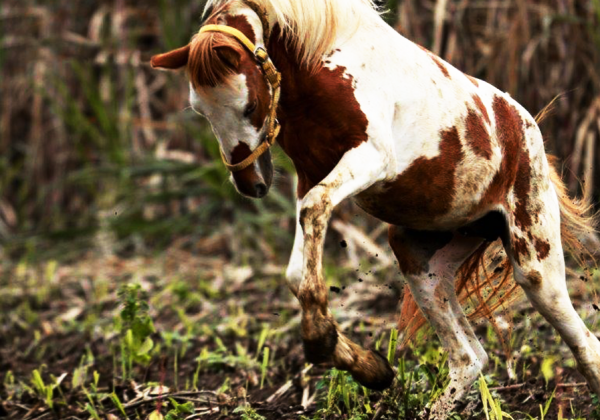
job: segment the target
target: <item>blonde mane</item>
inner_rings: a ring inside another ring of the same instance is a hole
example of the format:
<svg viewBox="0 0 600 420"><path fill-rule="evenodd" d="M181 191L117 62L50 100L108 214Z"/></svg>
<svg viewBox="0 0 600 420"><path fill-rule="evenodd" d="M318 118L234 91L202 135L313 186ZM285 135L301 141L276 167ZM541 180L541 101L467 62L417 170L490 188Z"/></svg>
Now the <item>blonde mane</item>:
<svg viewBox="0 0 600 420"><path fill-rule="evenodd" d="M364 18L369 15L377 15L379 11L372 0L254 0L254 2L264 7L287 36L302 65L313 67L319 64L323 56L330 52L338 36L352 34L359 26ZM206 9L216 8L233 0L207 0Z"/></svg>

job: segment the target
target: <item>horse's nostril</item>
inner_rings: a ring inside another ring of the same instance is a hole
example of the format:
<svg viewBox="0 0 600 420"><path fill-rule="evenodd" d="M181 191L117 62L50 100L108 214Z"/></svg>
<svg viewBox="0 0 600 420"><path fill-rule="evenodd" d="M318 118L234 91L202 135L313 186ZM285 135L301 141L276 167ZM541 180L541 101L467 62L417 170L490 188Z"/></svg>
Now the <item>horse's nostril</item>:
<svg viewBox="0 0 600 420"><path fill-rule="evenodd" d="M265 183L261 182L260 183L256 183L254 187L255 187L256 195L259 199L260 198L264 197L267 193L267 187Z"/></svg>

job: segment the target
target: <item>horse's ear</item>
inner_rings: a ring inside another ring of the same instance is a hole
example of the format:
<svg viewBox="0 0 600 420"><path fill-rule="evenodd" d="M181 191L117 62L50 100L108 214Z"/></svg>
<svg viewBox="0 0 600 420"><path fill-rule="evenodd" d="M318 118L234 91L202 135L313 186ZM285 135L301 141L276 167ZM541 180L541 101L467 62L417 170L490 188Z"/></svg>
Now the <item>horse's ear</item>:
<svg viewBox="0 0 600 420"><path fill-rule="evenodd" d="M237 72L240 68L241 56L240 52L236 49L230 46L226 45L218 46L213 47L217 53L219 57L225 64Z"/></svg>
<svg viewBox="0 0 600 420"><path fill-rule="evenodd" d="M165 53L153 56L151 59L151 65L153 68L171 70L176 70L186 66L188 62L190 49L189 43L188 45L172 51Z"/></svg>

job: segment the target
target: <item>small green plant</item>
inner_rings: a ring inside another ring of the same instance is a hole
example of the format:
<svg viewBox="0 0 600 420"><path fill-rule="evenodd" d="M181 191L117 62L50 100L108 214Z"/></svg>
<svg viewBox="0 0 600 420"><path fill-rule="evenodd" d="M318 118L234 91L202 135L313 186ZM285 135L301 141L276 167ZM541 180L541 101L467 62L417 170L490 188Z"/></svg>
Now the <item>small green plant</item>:
<svg viewBox="0 0 600 420"><path fill-rule="evenodd" d="M82 356L80 363L78 367L74 369L72 376L72 380L71 384L73 390L84 386L87 381L88 370L94 363L94 357L89 348L86 355Z"/></svg>
<svg viewBox="0 0 600 420"><path fill-rule="evenodd" d="M192 402L188 402L183 404L176 403L178 402L173 399L169 398L173 407L167 414L165 417L165 420L182 420L190 415L194 413L194 406Z"/></svg>
<svg viewBox="0 0 600 420"><path fill-rule="evenodd" d="M352 419L359 419L366 415L371 409L368 399L368 392L356 382L352 379L351 375L344 371L333 368L327 372L323 379L317 383L317 390L327 388L327 393L321 401L321 406L317 413L317 418L325 418L346 413L350 414Z"/></svg>
<svg viewBox="0 0 600 420"><path fill-rule="evenodd" d="M394 328L390 331L390 338L388 347L388 351L387 358L389 363L393 365L395 364L395 359L397 347L398 335L398 330Z"/></svg>
<svg viewBox="0 0 600 420"><path fill-rule="evenodd" d="M557 360L556 357L552 356L545 356L542 362L541 367L540 369L544 378L546 386L547 386L550 380L554 378L554 365Z"/></svg>
<svg viewBox="0 0 600 420"><path fill-rule="evenodd" d="M556 387L552 393L552 394L548 400L543 407L541 405L539 406L541 415L540 420L544 420L548 412L552 402L554 399L556 391Z"/></svg>
<svg viewBox="0 0 600 420"><path fill-rule="evenodd" d="M269 355L270 351L269 347L265 347L264 349L263 356L263 360L261 366L261 376L260 387L262 390L264 383L264 382L266 375L267 370L269 361Z"/></svg>
<svg viewBox="0 0 600 420"><path fill-rule="evenodd" d="M502 411L501 402L493 397L490 392L484 377L482 374L480 374L479 385L481 397L486 418L486 420L501 420L504 418L514 419L510 415Z"/></svg>
<svg viewBox="0 0 600 420"><path fill-rule="evenodd" d="M235 414L239 414L241 420L265 420L267 419L263 416L257 413L251 406L247 405L241 405L233 410L234 415Z"/></svg>
<svg viewBox="0 0 600 420"><path fill-rule="evenodd" d="M18 390L18 386L16 384L15 376L11 370L9 370L6 374L3 383L5 388L10 396L13 396L13 394L17 394ZM19 397L18 395L15 396Z"/></svg>
<svg viewBox="0 0 600 420"><path fill-rule="evenodd" d="M51 409L53 408L53 404L54 390L56 386L55 384L45 384L41 375L41 370L35 369L32 374L32 384L38 396L46 402L47 406Z"/></svg>
<svg viewBox="0 0 600 420"><path fill-rule="evenodd" d="M128 417L126 413L124 405L122 403L116 393L113 392L110 396L111 399L113 403L118 409L123 416L127 419L128 419Z"/></svg>
<svg viewBox="0 0 600 420"><path fill-rule="evenodd" d="M120 313L120 317L116 320L117 328L120 332L121 341L120 344L121 349L123 377L128 379L131 375L133 362L139 363L145 365L151 360L150 352L154 347L154 343L150 336L155 330L152 320L148 314L149 307L146 294L142 291L141 286L137 284L125 285L120 288L118 294L122 309Z"/></svg>
<svg viewBox="0 0 600 420"><path fill-rule="evenodd" d="M94 420L101 420L101 419L96 409L90 404L92 403L87 403L85 407L86 411L91 415Z"/></svg>

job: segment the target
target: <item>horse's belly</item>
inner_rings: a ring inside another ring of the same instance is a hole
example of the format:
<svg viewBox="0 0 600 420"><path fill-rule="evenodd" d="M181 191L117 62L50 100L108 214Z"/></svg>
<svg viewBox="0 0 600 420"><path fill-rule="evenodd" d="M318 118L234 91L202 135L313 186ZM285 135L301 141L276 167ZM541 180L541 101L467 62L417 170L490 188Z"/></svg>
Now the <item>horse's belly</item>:
<svg viewBox="0 0 600 420"><path fill-rule="evenodd" d="M467 210L452 208L445 210L446 205L444 196L433 197L418 186L409 194L404 194L405 192L388 185L383 187L375 186L355 197L355 201L361 208L374 217L386 223L418 230L452 230L464 225L471 219Z"/></svg>
<svg viewBox="0 0 600 420"><path fill-rule="evenodd" d="M369 214L387 223L419 230L454 230L481 216L495 207L498 200L481 202L497 168L492 164L459 166L450 172L438 167L420 167L413 165L393 180L376 184L355 197L357 204Z"/></svg>

